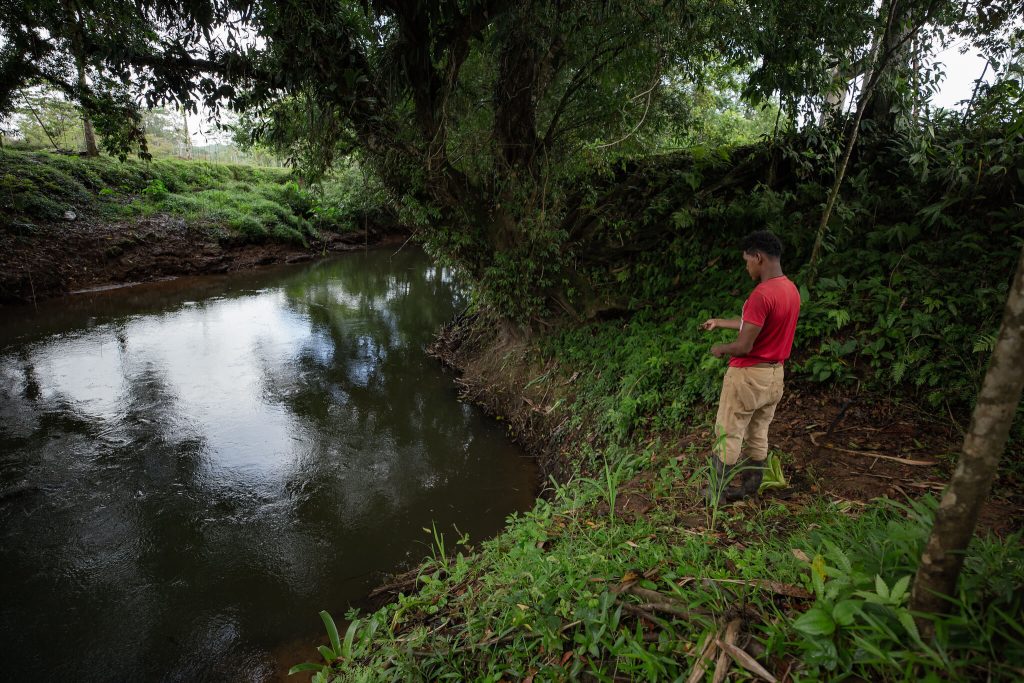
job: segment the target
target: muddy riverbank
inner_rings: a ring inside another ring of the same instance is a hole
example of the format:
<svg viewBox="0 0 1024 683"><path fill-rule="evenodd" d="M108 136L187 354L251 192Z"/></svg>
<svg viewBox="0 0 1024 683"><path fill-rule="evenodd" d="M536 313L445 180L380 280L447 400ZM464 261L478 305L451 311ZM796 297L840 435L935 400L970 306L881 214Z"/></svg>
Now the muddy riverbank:
<svg viewBox="0 0 1024 683"><path fill-rule="evenodd" d="M244 270L276 263L299 263L333 253L348 251L394 242L399 245L407 239L407 230L394 226L370 226L364 231L341 233L322 231L319 239L308 244L271 242L255 243L217 236L216 231L195 228L178 216L156 215L129 221L111 222L82 218L35 226L30 230L0 230L0 305L36 302L81 291L115 287L188 275L215 274Z"/></svg>

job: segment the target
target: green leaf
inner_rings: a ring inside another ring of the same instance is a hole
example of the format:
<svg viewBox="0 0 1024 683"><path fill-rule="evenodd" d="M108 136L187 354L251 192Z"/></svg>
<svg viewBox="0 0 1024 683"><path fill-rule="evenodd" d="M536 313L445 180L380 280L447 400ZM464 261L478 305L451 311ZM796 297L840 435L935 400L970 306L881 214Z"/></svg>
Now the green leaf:
<svg viewBox="0 0 1024 683"><path fill-rule="evenodd" d="M916 644L922 647L925 647L920 636L917 626L910 612L904 609L899 611L897 617L900 623Z"/></svg>
<svg viewBox="0 0 1024 683"><path fill-rule="evenodd" d="M340 653L343 658L348 658L351 656L353 640L360 625L360 619L354 619L347 629L343 645L340 650Z"/></svg>
<svg viewBox="0 0 1024 683"><path fill-rule="evenodd" d="M288 675L293 675L291 674L307 671L321 671L324 667L324 665L314 663L306 662L292 666L288 671Z"/></svg>
<svg viewBox="0 0 1024 683"><path fill-rule="evenodd" d="M903 599L906 596L911 576L907 575L896 581L890 592L890 599L897 604L902 603Z"/></svg>
<svg viewBox="0 0 1024 683"><path fill-rule="evenodd" d="M881 598L889 599L890 595L890 592L888 587L884 580L879 576L881 575L876 575L875 580L875 586L876 592Z"/></svg>
<svg viewBox="0 0 1024 683"><path fill-rule="evenodd" d="M793 625L797 630L805 634L813 636L824 636L831 635L835 630L835 621L825 610L820 607L813 607L796 620Z"/></svg>
<svg viewBox="0 0 1024 683"><path fill-rule="evenodd" d="M832 616L835 622L842 626L849 626L853 624L855 615L860 609L860 602L856 600L843 600L836 604L832 611Z"/></svg>
<svg viewBox="0 0 1024 683"><path fill-rule="evenodd" d="M774 453L769 455L765 468L763 480L759 488L759 493L771 489L781 489L786 487L787 483L781 467L781 460Z"/></svg>
<svg viewBox="0 0 1024 683"><path fill-rule="evenodd" d="M328 663L332 662L339 657L337 657L337 652L326 646L322 645L317 648L320 653Z"/></svg>
<svg viewBox="0 0 1024 683"><path fill-rule="evenodd" d="M325 610L319 613L327 631L333 651L337 653L341 651L340 639L336 624L330 614Z"/></svg>

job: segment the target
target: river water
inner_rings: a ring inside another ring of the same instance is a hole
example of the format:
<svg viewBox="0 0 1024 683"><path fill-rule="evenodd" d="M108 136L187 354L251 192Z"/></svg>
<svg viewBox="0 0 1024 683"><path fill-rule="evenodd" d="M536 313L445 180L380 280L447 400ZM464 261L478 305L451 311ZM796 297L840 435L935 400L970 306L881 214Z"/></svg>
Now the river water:
<svg viewBox="0 0 1024 683"><path fill-rule="evenodd" d="M311 264L145 285L0 311L0 632L5 680L139 681L272 680L306 654L323 632L317 611L328 608L338 619L388 571L410 565L430 553L432 523L454 545L458 531L478 540L499 531L507 515L531 506L535 471L497 424L457 399L451 378L423 351L432 334L462 303L452 276L415 250L387 250L348 255Z"/></svg>

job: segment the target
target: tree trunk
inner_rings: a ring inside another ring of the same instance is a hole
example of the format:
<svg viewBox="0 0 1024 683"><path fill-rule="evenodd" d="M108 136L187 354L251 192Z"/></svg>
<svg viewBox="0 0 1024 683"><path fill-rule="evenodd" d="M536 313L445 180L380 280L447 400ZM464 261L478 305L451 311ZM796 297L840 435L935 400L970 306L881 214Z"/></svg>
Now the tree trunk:
<svg viewBox="0 0 1024 683"><path fill-rule="evenodd" d="M889 8L886 26L881 36L873 45L869 68L864 74L862 91L850 133L831 189L819 224L809 261L808 286L816 281L818 264L829 220L843 182L849 161L858 137L861 122L876 87L885 74L891 58L921 26L915 26L913 30L897 41L892 42L893 22L898 10L898 0L892 0ZM887 45L891 46L889 50L882 49Z"/></svg>
<svg viewBox="0 0 1024 683"><path fill-rule="evenodd" d="M182 117L183 129L183 142L185 155L188 160L193 160L193 150L190 132L188 122L187 113L184 107L179 105L179 111Z"/></svg>
<svg viewBox="0 0 1024 683"><path fill-rule="evenodd" d="M845 78L840 68L832 69L830 90L826 93L824 102L818 120L818 125L823 127L826 124L839 118L842 114L846 98L846 91L848 87L848 79Z"/></svg>
<svg viewBox="0 0 1024 683"><path fill-rule="evenodd" d="M86 150L86 155L92 157L98 156L99 152L92 124L83 107L82 114L82 119ZM85 69L84 61L80 56L76 55L79 87L84 94L88 86Z"/></svg>
<svg viewBox="0 0 1024 683"><path fill-rule="evenodd" d="M929 539L915 577L910 606L913 611L942 613L951 606L945 596L954 596L966 549L973 535L981 507L989 492L1016 413L1024 385L1024 288L1024 248L1009 293L997 343L993 351L956 469L940 503ZM918 624L923 633L931 635L932 621L919 619Z"/></svg>
<svg viewBox="0 0 1024 683"><path fill-rule="evenodd" d="M812 285L816 278L818 265L829 220L845 176L846 170L858 137L861 121L872 93L873 83L865 76L864 87L846 144L837 170L835 179L829 193L824 211L821 217L809 261L809 271L808 283Z"/></svg>
<svg viewBox="0 0 1024 683"><path fill-rule="evenodd" d="M70 42L77 71L80 103L88 91L88 83L86 73L86 63L80 19L72 5L67 5L67 9L70 32ZM93 157L100 156L93 127L84 106L82 106L82 116L83 130L87 157Z"/></svg>
<svg viewBox="0 0 1024 683"><path fill-rule="evenodd" d="M886 31L879 46L880 54L887 56L886 65L880 68L888 68L877 80L876 92L866 117L881 130L891 132L895 127L897 112L892 110L902 104L896 91L896 85L899 78L909 76L911 69L911 54L908 41L903 37L911 26L911 8L908 3L895 0L890 9L893 16L889 19L893 29Z"/></svg>

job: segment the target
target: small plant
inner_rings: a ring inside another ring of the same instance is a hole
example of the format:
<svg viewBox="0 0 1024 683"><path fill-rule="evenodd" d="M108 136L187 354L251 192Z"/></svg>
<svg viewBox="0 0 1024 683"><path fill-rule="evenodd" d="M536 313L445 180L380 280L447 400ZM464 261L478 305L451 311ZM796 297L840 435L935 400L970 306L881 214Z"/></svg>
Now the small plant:
<svg viewBox="0 0 1024 683"><path fill-rule="evenodd" d="M306 662L291 667L288 672L288 676L302 672L316 672L312 679L313 683L326 683L336 663L350 660L361 653L357 651L357 646L361 641L371 641L377 628L377 621L372 619L367 622L357 619L352 620L347 629L343 641L340 639L338 629L331 615L326 611L320 611L320 616L325 626L331 645L320 645L318 650L324 659L323 663Z"/></svg>
<svg viewBox="0 0 1024 683"><path fill-rule="evenodd" d="M142 191L143 195L155 201L159 201L165 199L170 193L164 182L158 178L153 178Z"/></svg>
<svg viewBox="0 0 1024 683"><path fill-rule="evenodd" d="M759 488L759 493L773 489L782 489L786 487L787 482L782 470L781 463L781 458L774 452L769 454L768 458L764 464L764 475Z"/></svg>

